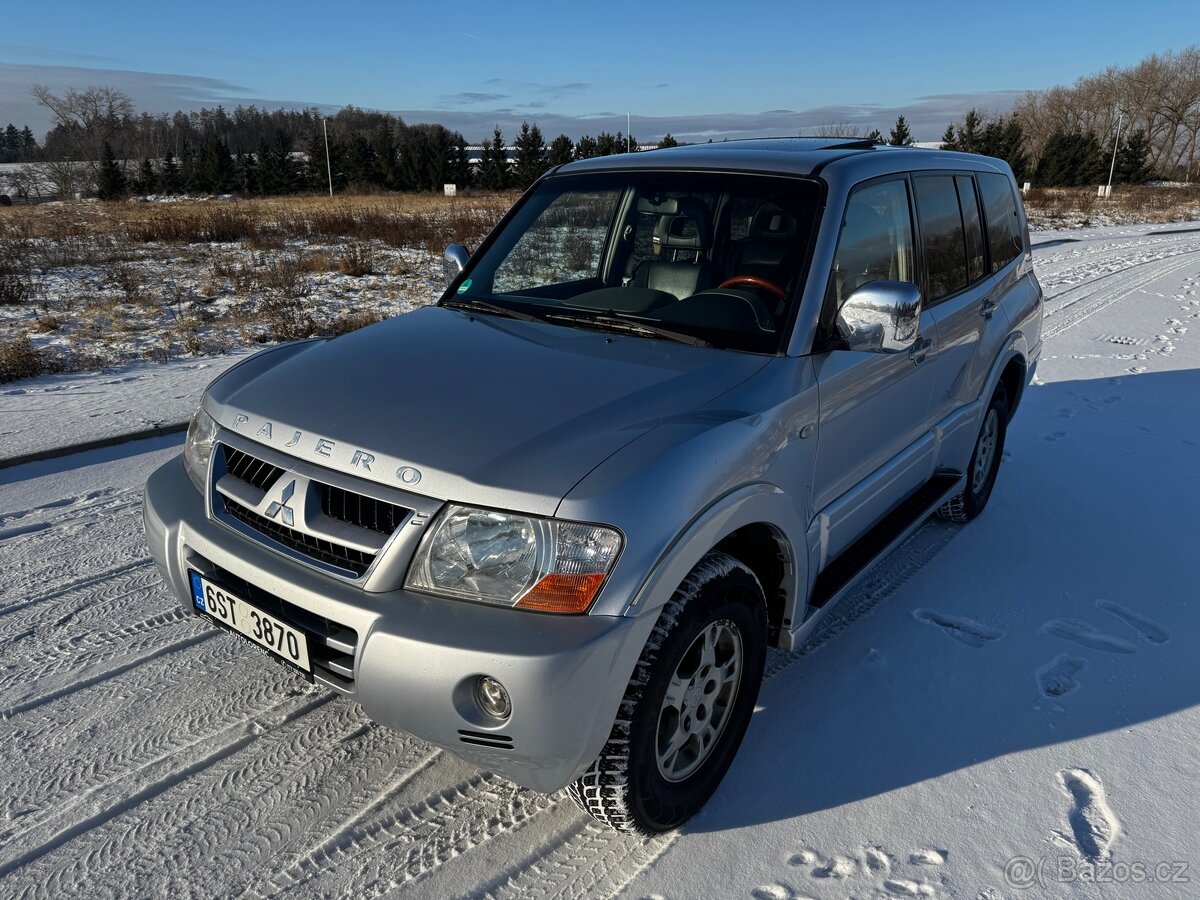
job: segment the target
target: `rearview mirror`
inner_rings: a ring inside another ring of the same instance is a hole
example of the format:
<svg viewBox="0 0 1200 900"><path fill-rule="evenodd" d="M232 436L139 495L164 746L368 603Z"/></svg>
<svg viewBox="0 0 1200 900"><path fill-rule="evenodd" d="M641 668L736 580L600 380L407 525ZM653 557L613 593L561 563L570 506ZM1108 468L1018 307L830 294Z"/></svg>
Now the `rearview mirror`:
<svg viewBox="0 0 1200 900"><path fill-rule="evenodd" d="M469 258L469 252L465 246L456 242L446 247L443 260L444 283L448 287L464 268Z"/></svg>
<svg viewBox="0 0 1200 900"><path fill-rule="evenodd" d="M916 285L906 282L886 280L878 280L862 285L853 291L842 306L837 316L837 329L850 350L891 353L907 350L914 344L919 332L922 300L920 290Z"/></svg>

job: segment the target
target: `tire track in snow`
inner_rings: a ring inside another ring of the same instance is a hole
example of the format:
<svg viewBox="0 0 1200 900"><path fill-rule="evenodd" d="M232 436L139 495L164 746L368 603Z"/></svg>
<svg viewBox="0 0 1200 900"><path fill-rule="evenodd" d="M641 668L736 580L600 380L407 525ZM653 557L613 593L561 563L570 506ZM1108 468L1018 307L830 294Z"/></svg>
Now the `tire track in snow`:
<svg viewBox="0 0 1200 900"><path fill-rule="evenodd" d="M20 609L6 611L0 618L0 665L10 652L11 643L19 632L44 631L61 637L68 625L77 630L90 630L97 620L114 619L112 605L132 606L145 604L147 609L163 609L164 586L155 567L148 561L132 567L121 567L99 576L83 579L69 587L33 598Z"/></svg>
<svg viewBox="0 0 1200 900"><path fill-rule="evenodd" d="M67 703L46 702L37 715L0 724L0 744L9 747L9 765L0 769L0 846L9 842L17 834L75 807L79 798L193 748L235 724L252 721L315 689L265 658L260 665L243 665L239 643L231 639L207 641L178 658L166 655L90 686L92 695L70 696ZM121 697L124 713L119 723L88 712L113 695ZM179 703L180 696L206 696L207 702ZM29 771L37 771L37 778L28 778Z"/></svg>
<svg viewBox="0 0 1200 900"><path fill-rule="evenodd" d="M103 675L107 668L102 664L115 662L111 669L123 669L132 660L152 658L155 654L188 645L213 633L180 605L171 603L170 608L138 620L101 631L84 632L42 648L40 652L16 659L9 659L0 670L0 695L10 700L6 715L19 707L26 708L33 701Z"/></svg>
<svg viewBox="0 0 1200 900"><path fill-rule="evenodd" d="M1200 247L1192 246L1166 258L1172 261L1166 265L1155 265L1163 259L1150 260L1109 276L1102 281L1098 290L1094 289L1095 282L1087 282L1046 300L1043 340L1052 338L1148 285L1195 263L1194 256L1200 252Z"/></svg>
<svg viewBox="0 0 1200 900"><path fill-rule="evenodd" d="M68 842L183 783L193 774L208 768L242 750L255 740L266 726L255 718L224 729L183 749L190 752L181 760L173 753L130 773L126 777L85 792L70 805L58 808L32 827L4 841L0 864L0 878L56 850ZM282 701L277 708L291 707L274 719L277 727L331 701L332 697L305 695L301 703ZM263 716L270 724L272 716Z"/></svg>
<svg viewBox="0 0 1200 900"><path fill-rule="evenodd" d="M442 864L514 828L555 803L554 799L519 787L492 773L477 771L464 780L449 786L434 786L433 792L394 810L389 803L345 830L336 842L314 852L275 879L265 896L338 897L376 897L427 876ZM457 762L446 767L459 768Z"/></svg>

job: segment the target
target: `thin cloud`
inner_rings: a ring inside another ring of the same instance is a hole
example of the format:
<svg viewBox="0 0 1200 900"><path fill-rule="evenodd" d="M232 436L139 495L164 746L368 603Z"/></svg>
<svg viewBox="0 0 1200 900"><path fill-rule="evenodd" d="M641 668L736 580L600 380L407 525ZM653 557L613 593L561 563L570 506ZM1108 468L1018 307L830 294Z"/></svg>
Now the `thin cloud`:
<svg viewBox="0 0 1200 900"><path fill-rule="evenodd" d="M455 94L445 95L441 98L441 102L454 106L473 105L481 103L490 103L509 98L507 94L483 92L461 92Z"/></svg>

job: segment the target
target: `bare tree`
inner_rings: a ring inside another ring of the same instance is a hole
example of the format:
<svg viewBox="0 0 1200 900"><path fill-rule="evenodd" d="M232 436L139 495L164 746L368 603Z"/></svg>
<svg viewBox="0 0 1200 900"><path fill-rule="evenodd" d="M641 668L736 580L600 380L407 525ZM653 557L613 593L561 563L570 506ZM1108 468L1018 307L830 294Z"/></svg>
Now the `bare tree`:
<svg viewBox="0 0 1200 900"><path fill-rule="evenodd" d="M1114 139L1119 118L1124 120L1126 129L1144 131L1149 143L1148 165L1162 176L1192 178L1200 158L1200 49L1193 46L1178 52L1154 54L1127 68L1111 67L1102 72L1078 79L1073 85L1028 93L1017 103L1015 111L1026 136L1029 151L1036 159L1054 131L1093 131L1105 145Z"/></svg>
<svg viewBox="0 0 1200 900"><path fill-rule="evenodd" d="M865 135L861 127L847 122L838 122L819 125L813 129L813 136L825 138L847 138L851 139L864 137Z"/></svg>
<svg viewBox="0 0 1200 900"><path fill-rule="evenodd" d="M24 164L18 170L19 184L25 192L24 197L31 199L40 199L51 196L73 201L79 195L94 190L95 180L91 169L87 163L67 160L47 160L41 162Z"/></svg>
<svg viewBox="0 0 1200 900"><path fill-rule="evenodd" d="M105 142L112 142L127 120L132 116L134 108L130 96L115 88L100 86L89 87L82 91L71 89L60 95L52 93L45 85L34 85L30 92L35 101L50 111L72 149L74 160L87 163L94 178L97 174Z"/></svg>

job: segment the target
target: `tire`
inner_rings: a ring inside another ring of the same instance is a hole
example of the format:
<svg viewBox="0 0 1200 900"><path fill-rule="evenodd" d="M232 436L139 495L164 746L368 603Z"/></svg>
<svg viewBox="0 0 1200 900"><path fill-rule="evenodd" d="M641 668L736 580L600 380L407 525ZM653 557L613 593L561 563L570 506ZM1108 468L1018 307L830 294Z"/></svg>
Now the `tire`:
<svg viewBox="0 0 1200 900"><path fill-rule="evenodd" d="M984 509L992 493L1002 458L1009 415L1009 406L1005 388L1002 383L997 388L985 413L967 471L967 480L964 492L941 506L937 512L940 518L957 523L966 523L978 516ZM983 454L987 454L987 461L980 461Z"/></svg>
<svg viewBox="0 0 1200 900"><path fill-rule="evenodd" d="M762 587L753 572L736 558L719 551L711 551L697 564L664 607L632 674L607 742L595 762L566 790L583 811L617 831L647 835L672 830L687 821L706 803L723 778L745 734L758 695L766 657L767 629L766 603ZM672 692L683 701L667 709L667 688L680 685L690 671L692 688ZM686 735L686 744L672 754L659 734ZM710 660L726 660L704 670L704 646L715 648ZM735 684L729 674L735 648L741 659ZM718 688L709 690L725 674Z"/></svg>

